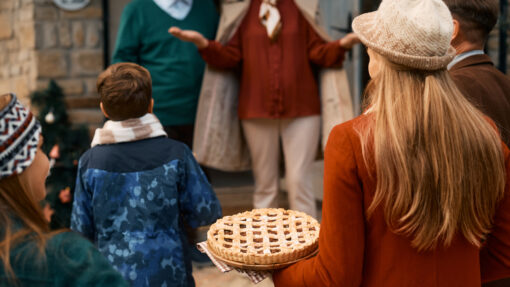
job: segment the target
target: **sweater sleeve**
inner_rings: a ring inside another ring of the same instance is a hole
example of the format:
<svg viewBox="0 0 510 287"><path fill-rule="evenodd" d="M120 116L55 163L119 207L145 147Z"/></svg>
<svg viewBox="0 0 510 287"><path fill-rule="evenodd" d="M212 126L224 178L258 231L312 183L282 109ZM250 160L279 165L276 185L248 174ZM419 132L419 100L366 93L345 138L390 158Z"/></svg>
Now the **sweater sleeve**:
<svg viewBox="0 0 510 287"><path fill-rule="evenodd" d="M112 59L112 63L127 62L136 63L140 63L139 54L140 45L141 41L140 36L140 31L142 28L142 23L141 18L138 14L138 10L134 3L130 3L125 8L122 13L117 37Z"/></svg>
<svg viewBox="0 0 510 287"><path fill-rule="evenodd" d="M110 286L114 287L121 286L129 286L120 273L113 268L107 260L91 243L80 236L72 232L66 232L55 235L50 241L47 251L48 265L52 268L55 280L54 286L84 286Z"/></svg>
<svg viewBox="0 0 510 287"><path fill-rule="evenodd" d="M310 287L323 286L360 286L362 277L364 250L364 229L363 200L360 180L357 175L357 169L353 149L349 135L349 127L344 124L334 128L330 135L325 152L324 189L322 220L319 238L319 252L317 256L310 259L301 261L272 275L276 286L306 286Z"/></svg>
<svg viewBox="0 0 510 287"><path fill-rule="evenodd" d="M510 277L510 151L503 143L503 147L505 156L506 173L507 177L505 189L504 197L500 203L495 216L492 230L480 252L480 259L482 282L487 282Z"/></svg>
<svg viewBox="0 0 510 287"><path fill-rule="evenodd" d="M216 41L210 41L207 47L198 51L206 63L216 68L223 69L227 69L236 68L240 64L242 56L242 42L241 35L242 26L240 26L230 41L225 45L223 45Z"/></svg>
<svg viewBox="0 0 510 287"><path fill-rule="evenodd" d="M344 59L345 51L340 45L339 41L326 42L321 38L309 23L305 21L307 29L307 47L309 60L313 63L320 66L325 67L341 67Z"/></svg>
<svg viewBox="0 0 510 287"><path fill-rule="evenodd" d="M220 204L205 175L196 161L191 152L185 145L185 159L181 169L179 198L180 208L186 222L190 227L195 228L213 223L217 219L221 217L222 213Z"/></svg>

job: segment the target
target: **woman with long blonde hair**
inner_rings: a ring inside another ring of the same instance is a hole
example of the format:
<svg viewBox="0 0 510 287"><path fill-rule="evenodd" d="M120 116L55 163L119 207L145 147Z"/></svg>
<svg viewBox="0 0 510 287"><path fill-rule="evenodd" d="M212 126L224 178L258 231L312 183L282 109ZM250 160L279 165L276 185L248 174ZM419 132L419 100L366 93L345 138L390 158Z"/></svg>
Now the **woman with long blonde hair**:
<svg viewBox="0 0 510 287"><path fill-rule="evenodd" d="M510 188L508 184L510 171L510 152L502 142L494 124L466 100L449 77L446 67L456 53L449 45L454 25L449 10L441 0L383 0L377 11L359 16L353 21L353 29L368 49L370 57L369 71L372 81L367 89L367 109L364 114L351 121L336 127L330 135L325 155L323 215L320 234L318 255L274 274L275 286L478 286L485 282L510 276Z"/></svg>
<svg viewBox="0 0 510 287"><path fill-rule="evenodd" d="M49 171L48 159L41 149L42 141L40 125L33 115L12 95L2 95L0 99L0 286L128 286L120 274L111 267L108 262L89 241L74 233L62 231L50 232L39 204L46 194L45 181Z"/></svg>

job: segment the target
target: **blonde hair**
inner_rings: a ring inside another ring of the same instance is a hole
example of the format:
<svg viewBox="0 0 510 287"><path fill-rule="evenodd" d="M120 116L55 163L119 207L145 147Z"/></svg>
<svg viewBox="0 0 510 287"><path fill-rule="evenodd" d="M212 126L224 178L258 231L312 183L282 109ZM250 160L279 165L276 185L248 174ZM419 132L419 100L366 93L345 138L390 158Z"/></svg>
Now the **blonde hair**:
<svg viewBox="0 0 510 287"><path fill-rule="evenodd" d="M12 285L17 285L16 277L12 267L11 256L12 249L23 242L35 242L37 248L31 251L37 252L38 258L44 260L44 250L47 241L50 236L48 224L45 220L39 205L30 192L26 192L22 186L18 175L13 175L0 181L0 226L2 226L2 230L0 238L0 259L5 273Z"/></svg>
<svg viewBox="0 0 510 287"><path fill-rule="evenodd" d="M483 114L467 101L454 84L446 70L430 72L409 69L392 63L377 54L373 53L380 61L380 69L368 90L368 105L373 111L373 122L358 130L361 136L364 158L368 166L375 164L377 185L373 201L366 212L370 217L379 205L383 206L386 222L395 232L412 237L412 245L419 250L434 249L440 241L447 247L458 233L473 245L480 246L481 241L490 229L497 204L503 195L505 183L504 159L500 137ZM371 163L371 157L376 161Z"/></svg>

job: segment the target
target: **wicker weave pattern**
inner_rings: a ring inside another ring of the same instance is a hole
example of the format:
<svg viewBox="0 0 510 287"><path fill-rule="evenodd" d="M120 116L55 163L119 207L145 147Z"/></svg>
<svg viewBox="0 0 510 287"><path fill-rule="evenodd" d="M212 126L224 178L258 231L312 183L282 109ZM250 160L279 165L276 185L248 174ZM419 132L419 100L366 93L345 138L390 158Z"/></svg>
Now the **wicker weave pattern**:
<svg viewBox="0 0 510 287"><path fill-rule="evenodd" d="M301 258L313 252L318 247L319 224L316 220L302 212L280 209L257 209L250 211L224 217L211 226L208 232L208 244L210 248L216 255L226 259L247 264L266 264L283 263Z"/></svg>

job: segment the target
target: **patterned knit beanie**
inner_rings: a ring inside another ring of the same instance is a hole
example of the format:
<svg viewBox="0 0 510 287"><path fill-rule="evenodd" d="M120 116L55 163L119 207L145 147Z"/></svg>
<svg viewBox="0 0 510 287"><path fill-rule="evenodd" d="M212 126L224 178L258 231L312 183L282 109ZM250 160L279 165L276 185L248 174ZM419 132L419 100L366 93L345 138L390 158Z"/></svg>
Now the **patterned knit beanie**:
<svg viewBox="0 0 510 287"><path fill-rule="evenodd" d="M37 149L41 128L40 124L28 109L23 106L17 99L15 95L11 95L11 99L8 104L0 112L0 180L11 175L22 173L33 162Z"/></svg>
<svg viewBox="0 0 510 287"><path fill-rule="evenodd" d="M438 70L446 67L449 62L455 57L455 50L450 44L453 31L453 20L449 10L442 0L383 0L378 10L374 12L363 14L355 18L353 22L353 29L363 43L392 62L408 67L423 70Z"/></svg>

